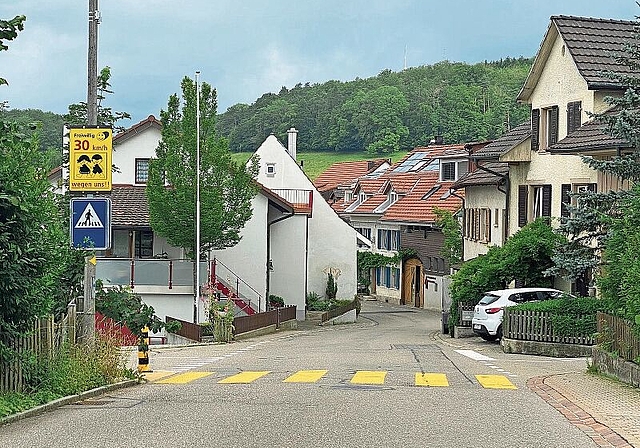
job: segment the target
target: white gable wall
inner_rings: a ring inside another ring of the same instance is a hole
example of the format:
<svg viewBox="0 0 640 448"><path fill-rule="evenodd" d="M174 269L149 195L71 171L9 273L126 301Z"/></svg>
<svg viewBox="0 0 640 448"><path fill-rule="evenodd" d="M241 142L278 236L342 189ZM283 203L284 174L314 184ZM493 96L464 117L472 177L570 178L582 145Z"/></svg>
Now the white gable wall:
<svg viewBox="0 0 640 448"><path fill-rule="evenodd" d="M269 274L269 293L283 298L286 305L297 305L297 320L305 320L307 263L306 256L307 232L307 215L295 215L284 220L272 224L270 236L270 257L272 264L272 269Z"/></svg>
<svg viewBox="0 0 640 448"><path fill-rule="evenodd" d="M256 303L257 296L241 283L239 288L241 296L251 299L252 303L257 309L260 304L260 311L266 311L266 299L267 242L266 238L267 232L268 200L264 195L259 193L252 199L252 216L240 232L242 238L238 244L232 247L221 250L211 251L211 258L215 257L236 274L241 280L249 285L260 294L260 303ZM229 274L228 270L220 265L217 269L217 275L235 289L236 277Z"/></svg>
<svg viewBox="0 0 640 448"><path fill-rule="evenodd" d="M161 130L156 127L150 126L140 133L126 139L121 143L114 145L113 154L113 164L121 171L112 173L112 184L118 184L135 185L135 159L149 159L155 157L155 151L161 139Z"/></svg>
<svg viewBox="0 0 640 448"><path fill-rule="evenodd" d="M562 38L558 35L552 45L551 51L538 81L529 99L532 109L543 109L555 105L559 106L558 141L567 136L567 103L575 101L582 101L581 124L589 120L588 113L599 113L609 108L604 101L604 96L613 92L600 93L588 89L587 83L580 74L574 61L566 47Z"/></svg>
<svg viewBox="0 0 640 448"><path fill-rule="evenodd" d="M337 280L338 288L338 298L351 299L357 292L357 265L356 232L335 213L315 188L313 184L287 152L285 148L274 135L270 135L256 152L260 158L260 171L257 180L270 189L296 189L313 191L313 215L308 224L307 292L315 292L322 296L325 294L328 269L339 272ZM267 174L267 166L273 166L275 171L272 176Z"/></svg>

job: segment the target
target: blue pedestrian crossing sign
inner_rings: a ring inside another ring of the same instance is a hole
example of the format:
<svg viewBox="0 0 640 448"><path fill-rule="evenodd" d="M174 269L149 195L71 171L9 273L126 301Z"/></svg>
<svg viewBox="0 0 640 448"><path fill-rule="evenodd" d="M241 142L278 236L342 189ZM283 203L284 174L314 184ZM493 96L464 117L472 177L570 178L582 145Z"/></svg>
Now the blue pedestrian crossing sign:
<svg viewBox="0 0 640 448"><path fill-rule="evenodd" d="M110 223L111 201L107 198L71 198L71 237L72 245L77 248L100 250L105 250L110 248Z"/></svg>

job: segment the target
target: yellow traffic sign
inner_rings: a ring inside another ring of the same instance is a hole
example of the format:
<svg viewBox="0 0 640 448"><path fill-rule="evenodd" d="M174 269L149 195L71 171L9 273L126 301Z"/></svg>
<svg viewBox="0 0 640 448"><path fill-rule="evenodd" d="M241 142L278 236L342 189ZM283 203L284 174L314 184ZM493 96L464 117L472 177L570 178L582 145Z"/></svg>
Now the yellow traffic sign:
<svg viewBox="0 0 640 448"><path fill-rule="evenodd" d="M113 131L109 128L71 128L69 135L69 190L74 191L112 191L112 159Z"/></svg>

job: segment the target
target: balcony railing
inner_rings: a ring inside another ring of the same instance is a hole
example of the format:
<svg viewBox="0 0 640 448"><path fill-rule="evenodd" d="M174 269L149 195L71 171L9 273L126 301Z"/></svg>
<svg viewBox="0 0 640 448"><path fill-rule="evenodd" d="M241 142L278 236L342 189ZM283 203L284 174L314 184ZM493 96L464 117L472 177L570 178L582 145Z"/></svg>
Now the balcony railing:
<svg viewBox="0 0 640 448"><path fill-rule="evenodd" d="M126 285L135 290L135 286L158 286L172 289L177 286L188 287L192 290L193 280L193 261L186 259L134 259L112 258L98 258L96 265L96 278L102 280L105 286ZM249 306L253 305L263 309L267 306L264 297L224 264L218 260L202 261L199 266L203 287L209 282L213 283L213 275L238 297L244 300Z"/></svg>
<svg viewBox="0 0 640 448"><path fill-rule="evenodd" d="M297 212L311 214L313 209L313 190L285 189L272 189L273 192L285 200L293 205Z"/></svg>

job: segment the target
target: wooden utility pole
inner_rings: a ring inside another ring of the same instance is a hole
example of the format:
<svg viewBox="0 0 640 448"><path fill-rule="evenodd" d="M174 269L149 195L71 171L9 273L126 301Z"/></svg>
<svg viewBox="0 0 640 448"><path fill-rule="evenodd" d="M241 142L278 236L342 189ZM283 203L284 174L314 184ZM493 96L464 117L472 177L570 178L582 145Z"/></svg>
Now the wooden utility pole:
<svg viewBox="0 0 640 448"><path fill-rule="evenodd" d="M97 125L97 52L98 30L98 25L100 21L100 14L98 8L98 0L89 0L89 32L88 55L88 79L87 102L87 125Z"/></svg>

